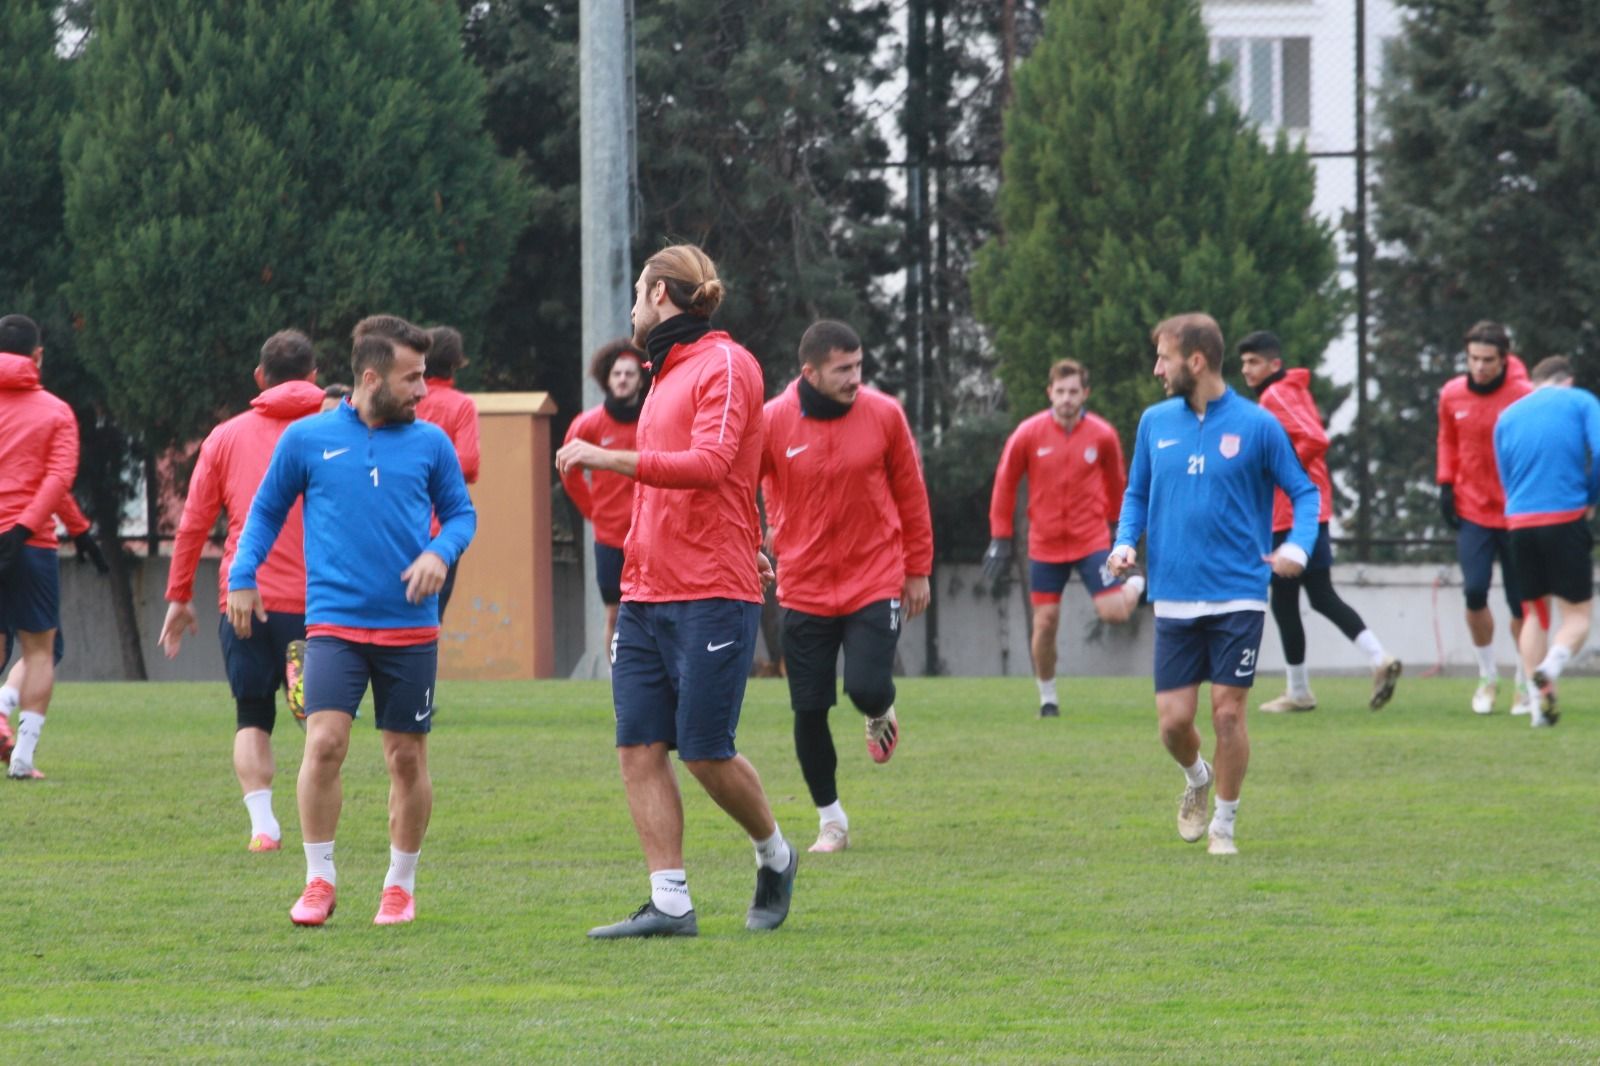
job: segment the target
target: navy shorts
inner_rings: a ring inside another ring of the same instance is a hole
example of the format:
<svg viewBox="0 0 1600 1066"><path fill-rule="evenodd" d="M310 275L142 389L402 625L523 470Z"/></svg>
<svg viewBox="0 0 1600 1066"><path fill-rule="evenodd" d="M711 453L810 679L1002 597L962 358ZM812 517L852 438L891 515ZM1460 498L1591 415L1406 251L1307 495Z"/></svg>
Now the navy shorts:
<svg viewBox="0 0 1600 1066"><path fill-rule="evenodd" d="M374 697L375 723L380 730L407 733L429 733L432 727L437 666L437 642L403 647L389 647L326 636L308 638L304 670L304 705L308 714L324 711L337 711L355 716L370 681Z"/></svg>
<svg viewBox="0 0 1600 1066"><path fill-rule="evenodd" d="M60 605L59 558L56 550L23 545L13 567L0 578L0 628L8 632L40 633L59 628Z"/></svg>
<svg viewBox="0 0 1600 1066"><path fill-rule="evenodd" d="M219 620L219 637L230 689L235 700L273 698L278 688L284 684L287 647L290 642L305 639L304 615L300 613L268 612L267 622L252 618L250 639L239 638L225 613Z"/></svg>
<svg viewBox="0 0 1600 1066"><path fill-rule="evenodd" d="M1458 557L1462 572L1464 593L1470 610L1486 606L1495 558L1499 558L1506 601L1513 617L1521 619L1523 599L1512 555L1509 531L1482 526L1463 519L1457 535Z"/></svg>
<svg viewBox="0 0 1600 1066"><path fill-rule="evenodd" d="M4 655L0 657L0 666L9 663L15 650L15 632L11 630L4 630ZM64 656L64 641L63 630L58 627L55 631L53 646L53 663L59 665Z"/></svg>
<svg viewBox="0 0 1600 1066"><path fill-rule="evenodd" d="M1330 569L1333 564L1333 557L1328 522L1319 523L1317 539L1305 567L1305 571L1312 571ZM1272 545L1274 552L1287 541L1290 530L1273 531L1272 538Z"/></svg>
<svg viewBox="0 0 1600 1066"><path fill-rule="evenodd" d="M624 562L624 552L622 548L614 547L595 541L594 546L595 576L602 602L607 605L616 605L621 603L621 590L620 585Z"/></svg>
<svg viewBox="0 0 1600 1066"><path fill-rule="evenodd" d="M756 644L761 610L760 604L724 599L662 603L625 602L621 606L612 645L612 679L617 747L665 743L687 760L731 759L736 753L734 739Z"/></svg>
<svg viewBox="0 0 1600 1066"><path fill-rule="evenodd" d="M1190 619L1157 618L1155 645L1155 690L1161 692L1190 687L1205 682L1249 689L1253 685L1265 616L1265 611L1242 610Z"/></svg>
<svg viewBox="0 0 1600 1066"><path fill-rule="evenodd" d="M1029 558L1031 600L1035 606L1058 603L1074 569L1092 598L1121 589L1123 582L1112 575L1107 564L1110 553L1108 549L1092 553L1080 559L1057 563L1043 562Z"/></svg>

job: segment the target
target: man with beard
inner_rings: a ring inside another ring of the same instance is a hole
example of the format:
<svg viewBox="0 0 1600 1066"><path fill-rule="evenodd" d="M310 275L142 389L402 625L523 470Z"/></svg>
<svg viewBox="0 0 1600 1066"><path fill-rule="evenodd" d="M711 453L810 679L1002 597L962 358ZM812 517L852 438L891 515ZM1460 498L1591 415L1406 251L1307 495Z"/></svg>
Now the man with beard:
<svg viewBox="0 0 1600 1066"><path fill-rule="evenodd" d="M592 470L586 479L583 467L571 467L561 476L564 489L583 517L594 524L594 575L606 613L605 648L610 647L621 599L621 581L624 563L624 545L631 522L635 482L631 478L603 469ZM605 393L604 402L576 417L567 430L563 444L581 439L604 449L627 451L635 450L637 425L645 389L643 370L644 352L624 337L600 346L590 361L590 376Z"/></svg>
<svg viewBox="0 0 1600 1066"><path fill-rule="evenodd" d="M698 935L683 866L683 809L669 754L671 748L710 796L750 837L755 847L758 882L745 924L751 930L776 929L789 912L798 858L773 817L756 769L735 750L735 734L756 642L764 584L771 572L759 550L760 531L756 497L761 451L763 386L760 367L750 353L708 322L725 293L711 259L693 245L673 245L649 257L635 285L634 344L649 353L654 380L637 425L637 450L610 450L576 439L559 449L556 466L562 475L575 468L610 471L637 480L633 523L626 540L621 603L613 645L612 672L618 755L630 809L650 870L651 896L630 918L588 932L595 939Z"/></svg>
<svg viewBox="0 0 1600 1066"><path fill-rule="evenodd" d="M358 324L351 362L355 384L350 400L332 411L294 423L284 432L254 500L229 575L228 615L239 637L249 639L253 621L265 621L257 574L297 498L304 499L307 640L303 698L309 721L298 792L308 883L289 915L297 925L322 925L335 908L334 838L342 801L341 769L348 748L353 719L370 681L390 779L389 812L391 860L375 925L413 921L416 864L433 805L426 741L433 722L438 630L437 592L476 529L476 518L451 441L437 426L416 420L415 407L422 398L428 334L403 320L384 316ZM430 520L436 514L443 526L430 538Z"/></svg>
<svg viewBox="0 0 1600 1066"><path fill-rule="evenodd" d="M1149 591L1156 617L1155 670L1156 701L1163 744L1185 772L1187 783L1178 812L1179 836L1190 843L1208 834L1208 798L1214 781L1217 793L1216 815L1209 819L1209 852L1215 855L1236 855L1235 816L1250 754L1244 715L1264 625L1270 575L1293 578L1301 574L1317 539L1319 496L1278 421L1228 388L1222 374L1224 345L1221 330L1211 316L1192 312L1162 321L1151 333L1158 354L1154 370L1171 399L1148 408L1142 416L1110 566L1115 574L1131 570L1139 537L1147 536ZM1201 738L1195 727L1199 684L1211 681L1212 722L1216 737L1215 770L1201 756ZM1281 488L1292 502L1293 524L1286 542L1272 549L1273 488Z"/></svg>
<svg viewBox="0 0 1600 1066"><path fill-rule="evenodd" d="M849 847L849 821L839 800L836 777L837 755L827 719L837 698L836 664L843 650L845 692L865 719L866 749L875 763L888 763L899 741L893 668L902 619L914 618L929 605L933 549L930 509L917 449L903 410L894 399L861 383L863 355L860 337L845 323L825 320L810 325L800 341L801 377L765 407L761 479L779 571L778 600L783 609L782 633L798 760L820 818L819 836L811 852L838 852Z"/></svg>
<svg viewBox="0 0 1600 1066"><path fill-rule="evenodd" d="M1120 509L1126 479L1122 447L1115 428L1084 408L1089 396L1089 370L1074 359L1062 359L1051 367L1047 388L1050 407L1024 420L1008 439L997 468L990 509L991 543L984 557L984 575L991 583L999 578L1012 557L1013 514L1019 481L1028 479L1029 566L1033 621L1031 647L1039 695L1039 717L1058 717L1059 705L1056 683L1057 643L1062 593L1073 571L1078 573L1102 621L1114 624L1128 621L1139 602L1145 579L1134 573L1125 582L1110 575L1105 565L1110 545L1110 526Z"/></svg>

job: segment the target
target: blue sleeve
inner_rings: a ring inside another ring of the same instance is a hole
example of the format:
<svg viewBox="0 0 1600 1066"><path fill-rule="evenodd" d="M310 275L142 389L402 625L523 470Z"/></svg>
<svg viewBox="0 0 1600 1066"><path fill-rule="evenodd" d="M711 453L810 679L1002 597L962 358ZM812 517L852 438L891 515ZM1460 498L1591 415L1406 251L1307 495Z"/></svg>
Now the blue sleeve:
<svg viewBox="0 0 1600 1066"><path fill-rule="evenodd" d="M1309 558L1315 547L1319 532L1320 492L1309 477L1294 450L1286 431L1276 419L1266 415L1262 431L1267 464L1275 482L1289 497L1293 506L1293 524L1287 541L1301 548Z"/></svg>
<svg viewBox="0 0 1600 1066"><path fill-rule="evenodd" d="M1147 428L1151 413L1147 410L1140 420L1136 433L1133 457L1130 465L1127 485L1123 498L1114 545L1135 547L1146 529L1151 482L1150 453Z"/></svg>
<svg viewBox="0 0 1600 1066"><path fill-rule="evenodd" d="M1588 452L1588 467L1587 474L1588 502L1592 507L1600 498L1600 401L1595 398L1593 394L1585 392L1584 429Z"/></svg>
<svg viewBox="0 0 1600 1066"><path fill-rule="evenodd" d="M299 444L300 435L292 427L279 438L267 471L253 499L229 573L228 586L230 591L257 588L256 572L272 548L293 505L306 489L306 469Z"/></svg>
<svg viewBox="0 0 1600 1066"><path fill-rule="evenodd" d="M442 431L433 435L435 443L434 454L429 476L429 490L433 509L442 527L425 550L438 555L448 566L455 563L473 538L476 528L476 513L468 493L458 457L447 436Z"/></svg>

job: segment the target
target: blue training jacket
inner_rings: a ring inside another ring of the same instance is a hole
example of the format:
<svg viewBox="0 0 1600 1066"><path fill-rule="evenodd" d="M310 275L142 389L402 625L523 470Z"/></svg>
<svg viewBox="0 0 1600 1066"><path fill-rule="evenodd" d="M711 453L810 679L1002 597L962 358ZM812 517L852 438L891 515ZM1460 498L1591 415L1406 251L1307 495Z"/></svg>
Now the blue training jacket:
<svg viewBox="0 0 1600 1066"><path fill-rule="evenodd" d="M1287 540L1309 556L1318 537L1319 493L1300 463L1278 419L1228 388L1199 419L1182 396L1148 407L1140 421L1115 543L1135 547L1141 534L1147 535L1150 600L1218 603L1236 600L1266 600L1272 570L1263 558L1271 552L1273 487L1281 487L1293 503L1294 523Z"/></svg>
<svg viewBox="0 0 1600 1066"><path fill-rule="evenodd" d="M1501 411L1492 434L1496 461L1506 496L1505 514L1512 529L1577 520L1600 496L1600 402L1589 391L1574 387L1543 386Z"/></svg>
<svg viewBox="0 0 1600 1066"><path fill-rule="evenodd" d="M374 629L419 628L440 624L436 594L415 605L407 602L401 573L426 549L453 565L475 534L476 517L451 440L438 426L420 421L368 428L348 401L333 410L292 423L279 440L249 512L229 575L229 591L256 588L256 571L276 539L295 499L303 495L307 589L306 623ZM431 519L436 512L442 526L430 540Z"/></svg>

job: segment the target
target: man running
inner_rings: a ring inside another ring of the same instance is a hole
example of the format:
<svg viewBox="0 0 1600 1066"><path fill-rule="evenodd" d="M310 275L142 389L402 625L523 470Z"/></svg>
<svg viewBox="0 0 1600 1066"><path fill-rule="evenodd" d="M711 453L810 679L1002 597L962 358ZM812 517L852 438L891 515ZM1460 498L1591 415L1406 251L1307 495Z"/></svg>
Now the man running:
<svg viewBox="0 0 1600 1066"><path fill-rule="evenodd" d="M837 699L837 662L843 650L845 692L865 719L866 749L875 763L887 763L899 742L893 667L902 621L918 616L929 604L933 546L929 504L916 446L903 411L895 399L862 384L862 343L845 323L825 320L811 324L800 341L801 376L765 406L761 474L778 571L778 600L783 609L782 635L798 759L820 819L819 837L810 852L838 852L849 847L849 820L839 800L836 777L837 758L827 715Z"/></svg>
<svg viewBox="0 0 1600 1066"><path fill-rule="evenodd" d="M1135 573L1123 581L1105 569L1110 542L1110 527L1119 512L1126 480L1123 454L1118 434L1108 423L1084 408L1090 395L1088 369L1073 359L1062 359L1051 367L1046 392L1051 406L1023 421L1008 439L998 464L990 509L991 543L984 557L984 577L991 582L998 580L1012 557L1013 518L1019 481L1028 479L1029 565L1033 619L1031 647L1039 696L1039 717L1059 716L1059 700L1056 683L1057 643L1062 593L1074 570L1091 596L1099 619L1110 624L1128 621L1144 588L1144 578Z"/></svg>
<svg viewBox="0 0 1600 1066"><path fill-rule="evenodd" d="M1147 409L1141 419L1110 567L1116 574L1131 570L1139 537L1146 534L1150 591L1157 623L1154 661L1156 697L1162 740L1188 780L1178 811L1178 835L1189 843L1209 834L1208 851L1216 856L1237 854L1234 822L1250 754L1245 718L1247 693L1254 678L1271 574L1293 579L1302 572L1317 539L1319 496L1276 418L1238 396L1222 378L1223 335L1210 315L1191 313L1164 320L1151 333L1158 351L1154 372L1172 398ZM1201 756L1201 738L1195 727L1199 683L1211 681L1212 723L1216 735L1215 770ZM1289 538L1272 548L1273 488L1285 490L1294 508ZM1208 798L1214 782L1217 793L1216 814L1207 821Z"/></svg>
<svg viewBox="0 0 1600 1066"><path fill-rule="evenodd" d="M1504 410L1495 425L1494 442L1498 471L1507 493L1505 510L1514 565L1523 598L1537 605L1540 618L1549 618L1546 597L1553 596L1562 614L1559 627L1548 643L1543 625L1525 623L1519 638L1520 661L1530 680L1526 687L1534 728L1556 724L1556 682L1568 662L1586 643L1591 621L1593 592L1593 536L1589 525L1600 491L1600 403L1589 391L1573 388L1572 364L1563 356L1553 356L1538 362L1531 375L1533 392Z"/></svg>
<svg viewBox="0 0 1600 1066"><path fill-rule="evenodd" d="M350 401L332 411L296 422L283 433L251 508L229 575L228 616L240 639L250 638L253 622L266 621L258 573L297 498L304 500L307 646L303 673L307 734L297 793L307 864L307 886L289 914L297 925L323 925L336 904L335 835L342 804L341 768L349 747L352 721L370 682L390 780L389 817L391 860L375 925L405 923L415 918L415 872L433 801L426 742L434 718L438 628L437 596L449 568L473 537L477 520L450 440L437 426L416 420L415 408L423 396L427 332L391 315L357 324L351 362L355 384ZM430 519L436 513L443 528L430 539Z"/></svg>
<svg viewBox="0 0 1600 1066"><path fill-rule="evenodd" d="M1470 703L1474 713L1492 714L1498 693L1498 675L1493 644L1494 624L1488 601L1494 563L1498 556L1514 642L1519 643L1523 620L1523 601L1506 526L1505 497L1496 466L1493 443L1493 428L1501 412L1531 391L1523 362L1510 351L1510 338L1504 326L1487 320L1476 323L1466 334L1467 373L1448 382L1440 392L1438 412L1437 464L1441 514L1446 524L1457 531L1457 550L1463 578L1467 622L1479 673L1479 684ZM1526 677L1519 657L1512 714L1529 713L1533 706L1525 701Z"/></svg>
<svg viewBox="0 0 1600 1066"><path fill-rule="evenodd" d="M468 364L460 333L450 326L437 326L428 330L430 344L426 358L425 382L428 393L417 406L416 417L439 426L452 441L466 484L476 484L479 475L480 455L478 412L474 401L456 388L454 379L457 372ZM439 594L439 612L441 623L453 592L459 567L458 560L450 566L445 583ZM439 522L435 519L430 530L434 536L439 532Z"/></svg>
<svg viewBox="0 0 1600 1066"><path fill-rule="evenodd" d="M60 625L60 595L55 517L76 478L79 450L77 422L69 405L43 389L39 381L44 350L38 325L25 315L0 316L0 630L15 634L22 651L17 723L6 776L13 780L36 780L44 776L33 763L53 691L56 636Z"/></svg>
<svg viewBox="0 0 1600 1066"><path fill-rule="evenodd" d="M606 614L605 648L610 648L621 598L621 580L624 563L624 544L631 523L635 480L600 468L590 472L586 479L583 467L571 467L561 477L564 489L583 517L594 524L594 573ZM627 451L635 450L637 426L645 390L643 371L644 353L625 337L601 346L590 360L590 376L606 394L602 403L578 416L569 426L563 444L582 439L604 449Z"/></svg>
<svg viewBox="0 0 1600 1066"><path fill-rule="evenodd" d="M775 929L789 911L799 855L779 831L755 768L735 750L735 734L757 638L764 579L756 495L760 464L763 391L761 369L750 353L708 322L725 293L711 260L695 245L673 245L649 257L635 285L634 344L649 353L654 379L637 424L637 451L608 450L584 440L571 440L556 455L561 475L578 466L636 478L634 521L626 539L621 606L611 649L617 747L628 803L650 870L651 898L627 919L588 931L594 939L698 934L683 862L683 810L669 752L675 746L684 765L719 806L743 828L754 844L758 869L755 895L746 917L747 929Z"/></svg>
<svg viewBox="0 0 1600 1066"><path fill-rule="evenodd" d="M218 580L219 621L218 634L236 714L232 761L251 823L248 851L261 853L281 848L281 829L272 808L272 784L276 768L270 740L276 721L276 693L285 683L285 660L291 643L305 639L306 581L301 503L295 502L284 521L284 530L257 573L258 589L267 617L242 638L227 619L227 578L255 493L270 464L276 444L293 421L320 413L324 390L316 385L315 353L309 337L296 330L284 330L266 339L253 375L260 392L250 403L250 409L216 426L202 443L176 533L165 598L169 604L158 642L169 659L178 656L185 634L198 634L193 585L200 556L221 512L226 512L227 528Z"/></svg>
<svg viewBox="0 0 1600 1066"><path fill-rule="evenodd" d="M1310 389L1311 373L1305 368L1284 368L1279 338L1268 331L1257 331L1246 336L1238 345L1243 379L1255 390L1261 407L1273 415L1286 431L1297 456L1318 490L1321 499L1317 540L1303 574L1297 578L1271 577L1271 606L1283 646L1289 685L1286 694L1259 706L1265 712L1305 712L1316 707L1305 664L1306 639L1299 608L1300 588L1305 587L1312 608L1335 624L1368 658L1373 684L1368 708L1378 710L1390 700L1402 671L1401 661L1387 654L1378 638L1332 586L1332 550L1328 524L1332 511L1332 484L1325 458L1329 441ZM1286 541L1294 519L1288 496L1278 489L1273 496L1273 549Z"/></svg>

